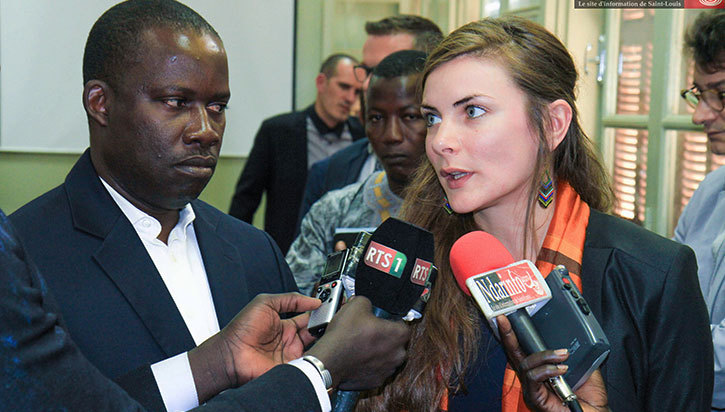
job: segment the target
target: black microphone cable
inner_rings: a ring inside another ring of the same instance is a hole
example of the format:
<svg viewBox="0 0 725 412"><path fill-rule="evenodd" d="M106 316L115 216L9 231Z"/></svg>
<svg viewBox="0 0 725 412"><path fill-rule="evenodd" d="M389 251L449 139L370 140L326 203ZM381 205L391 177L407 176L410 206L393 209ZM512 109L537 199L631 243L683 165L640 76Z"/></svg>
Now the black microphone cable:
<svg viewBox="0 0 725 412"><path fill-rule="evenodd" d="M583 412L583 410L577 398L575 397L569 401L565 401L564 404L568 407L571 412Z"/></svg>

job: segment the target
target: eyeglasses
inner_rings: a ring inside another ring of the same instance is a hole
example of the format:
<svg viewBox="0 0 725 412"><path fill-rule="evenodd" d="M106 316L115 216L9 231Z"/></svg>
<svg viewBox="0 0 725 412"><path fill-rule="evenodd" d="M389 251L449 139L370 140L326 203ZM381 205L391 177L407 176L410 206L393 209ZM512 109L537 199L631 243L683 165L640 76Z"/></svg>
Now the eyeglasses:
<svg viewBox="0 0 725 412"><path fill-rule="evenodd" d="M354 66L353 71L354 69L354 75L357 81L361 82L365 82L367 79L371 74L375 68L376 67L369 67L363 64L359 64L359 65Z"/></svg>
<svg viewBox="0 0 725 412"><path fill-rule="evenodd" d="M719 112L723 110L725 103L725 91L720 91L716 89L710 89L702 91L698 91L696 86L689 89L685 89L681 91L681 96L691 107L696 108L702 98L708 107L717 112Z"/></svg>

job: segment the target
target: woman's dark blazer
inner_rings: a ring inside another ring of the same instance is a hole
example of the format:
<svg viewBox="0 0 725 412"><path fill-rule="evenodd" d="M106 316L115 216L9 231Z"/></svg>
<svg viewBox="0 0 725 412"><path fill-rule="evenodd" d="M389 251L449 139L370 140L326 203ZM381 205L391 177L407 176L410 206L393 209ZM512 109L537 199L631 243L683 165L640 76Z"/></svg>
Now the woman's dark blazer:
<svg viewBox="0 0 725 412"><path fill-rule="evenodd" d="M611 411L671 411L710 411L713 382L713 358L708 313L698 283L695 253L688 247L664 238L627 221L592 210L587 230L582 263L582 287L584 295L610 341L612 350L602 369L606 384Z"/></svg>

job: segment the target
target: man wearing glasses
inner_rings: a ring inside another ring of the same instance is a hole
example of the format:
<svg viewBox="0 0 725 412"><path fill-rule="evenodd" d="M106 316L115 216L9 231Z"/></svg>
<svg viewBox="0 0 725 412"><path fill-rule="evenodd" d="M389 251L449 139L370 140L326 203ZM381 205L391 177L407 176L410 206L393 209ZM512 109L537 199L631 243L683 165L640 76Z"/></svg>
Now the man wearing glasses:
<svg viewBox="0 0 725 412"><path fill-rule="evenodd" d="M362 63L355 68L355 74L358 79L364 82L363 91L367 90L370 75L377 64L393 52L403 50L420 50L428 53L442 40L442 33L435 23L423 17L412 15L398 15L385 18L379 21L367 22L365 26L365 31L368 36L363 46L362 55Z"/></svg>
<svg viewBox="0 0 725 412"><path fill-rule="evenodd" d="M712 410L725 410L725 166L709 174L701 183L683 212L675 230L675 240L689 245L696 253L700 286L709 310L714 350L714 363L715 373ZM692 119L693 123L704 126L711 152L720 155L725 154L725 113L723 109L725 97L725 10L703 12L692 25L685 38L685 44L695 59L694 85L680 94L695 109Z"/></svg>

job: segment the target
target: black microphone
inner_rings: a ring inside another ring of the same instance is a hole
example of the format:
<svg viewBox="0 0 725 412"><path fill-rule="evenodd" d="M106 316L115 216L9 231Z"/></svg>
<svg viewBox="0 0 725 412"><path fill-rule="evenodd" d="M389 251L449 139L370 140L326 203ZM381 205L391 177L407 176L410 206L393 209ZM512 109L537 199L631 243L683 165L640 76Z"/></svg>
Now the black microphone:
<svg viewBox="0 0 725 412"><path fill-rule="evenodd" d="M355 294L367 297L372 302L374 316L387 319L401 319L418 302L427 286L430 286L430 276L435 270L433 263L434 253L434 241L432 233L424 229L392 217L385 220L373 233L364 251L355 273ZM337 391L333 412L353 411L360 393L356 391Z"/></svg>

